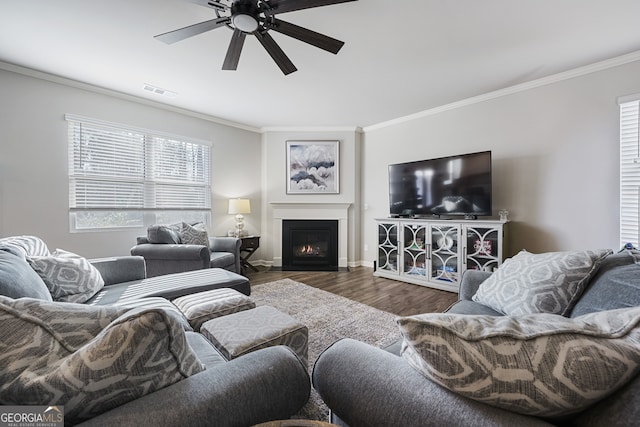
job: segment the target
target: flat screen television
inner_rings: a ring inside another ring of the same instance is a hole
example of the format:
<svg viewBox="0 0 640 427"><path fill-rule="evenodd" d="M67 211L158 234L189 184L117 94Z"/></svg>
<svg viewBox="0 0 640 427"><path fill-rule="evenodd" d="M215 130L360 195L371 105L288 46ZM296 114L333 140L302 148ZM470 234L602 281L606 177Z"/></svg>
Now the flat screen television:
<svg viewBox="0 0 640 427"><path fill-rule="evenodd" d="M465 216L471 218L479 216L490 216L492 212L492 174L491 151L474 153L389 165L390 216L415 217L448 216Z"/></svg>

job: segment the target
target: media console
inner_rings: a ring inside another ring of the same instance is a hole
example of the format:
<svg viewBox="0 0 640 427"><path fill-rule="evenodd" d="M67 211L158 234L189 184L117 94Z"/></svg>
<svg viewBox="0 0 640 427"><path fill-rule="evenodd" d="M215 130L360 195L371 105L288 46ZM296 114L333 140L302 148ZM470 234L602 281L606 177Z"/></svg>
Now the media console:
<svg viewBox="0 0 640 427"><path fill-rule="evenodd" d="M493 272L502 263L505 251L505 236L507 221L496 220L426 219L385 218L376 220L378 229L378 254L374 275L458 293L460 279L465 270L473 269Z"/></svg>

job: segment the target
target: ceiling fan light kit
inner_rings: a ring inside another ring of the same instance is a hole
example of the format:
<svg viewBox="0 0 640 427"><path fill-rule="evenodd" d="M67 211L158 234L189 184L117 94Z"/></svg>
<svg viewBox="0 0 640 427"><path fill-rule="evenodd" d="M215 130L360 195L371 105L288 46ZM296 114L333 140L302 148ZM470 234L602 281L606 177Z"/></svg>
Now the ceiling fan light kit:
<svg viewBox="0 0 640 427"><path fill-rule="evenodd" d="M233 30L233 34L222 66L222 70L236 70L246 35L250 34L255 36L284 74L287 75L297 70L291 61L268 32L272 30L332 53L337 54L344 44L344 42L299 26L278 19L274 15L293 11L349 2L358 0L229 0L225 1L210 1L206 4L215 11L217 18L158 35L154 38L170 44L225 26Z"/></svg>

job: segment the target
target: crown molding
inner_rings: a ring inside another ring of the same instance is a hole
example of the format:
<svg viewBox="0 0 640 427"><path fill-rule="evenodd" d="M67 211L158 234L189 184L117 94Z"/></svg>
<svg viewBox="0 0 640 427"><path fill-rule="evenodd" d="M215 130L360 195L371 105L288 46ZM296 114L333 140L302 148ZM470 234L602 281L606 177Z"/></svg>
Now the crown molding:
<svg viewBox="0 0 640 427"><path fill-rule="evenodd" d="M620 66L640 60L640 50L635 52L574 69L509 87L437 107L402 117L383 122L362 128L364 133L407 122L476 104L521 92L575 78Z"/></svg>
<svg viewBox="0 0 640 427"><path fill-rule="evenodd" d="M17 65L0 61L0 69L15 73L59 84L121 99L185 115L191 117L201 119L210 122L256 133L260 133L262 131L258 128L235 122L226 120L209 115L155 101L106 88L49 73Z"/></svg>
<svg viewBox="0 0 640 427"><path fill-rule="evenodd" d="M362 133L363 129L357 126L325 127L311 127L264 127L260 129L261 133L280 132L347 132Z"/></svg>

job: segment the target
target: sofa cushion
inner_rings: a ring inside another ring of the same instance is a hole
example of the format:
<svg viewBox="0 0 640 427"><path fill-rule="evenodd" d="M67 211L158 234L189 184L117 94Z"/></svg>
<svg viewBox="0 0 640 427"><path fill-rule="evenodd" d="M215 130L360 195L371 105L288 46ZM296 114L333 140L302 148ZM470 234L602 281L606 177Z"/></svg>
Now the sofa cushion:
<svg viewBox="0 0 640 427"><path fill-rule="evenodd" d="M16 256L16 251L8 250L0 250L0 294L12 298L16 298L29 297L52 302L52 298L46 285L37 273L31 268L21 254Z"/></svg>
<svg viewBox="0 0 640 427"><path fill-rule="evenodd" d="M404 339L402 353L407 362L428 378L458 394L498 407L523 414L548 417L557 417L577 412L602 399L623 386L640 371L640 307L636 307L588 314L574 319L550 314L531 314L518 317L496 316L475 316L448 314L429 314L397 319Z"/></svg>
<svg viewBox="0 0 640 427"><path fill-rule="evenodd" d="M575 317L593 312L627 307L640 306L640 264L637 264L635 254L627 250L608 256L602 263L598 273L590 282L587 288L572 310L571 317Z"/></svg>
<svg viewBox="0 0 640 427"><path fill-rule="evenodd" d="M86 259L73 253L58 249L50 256L34 256L27 258L30 264L43 280L55 301L81 303L85 302L98 292L104 287L104 281L98 270Z"/></svg>
<svg viewBox="0 0 640 427"><path fill-rule="evenodd" d="M228 252L212 252L210 256L210 268L226 268L230 266L235 266L235 254Z"/></svg>
<svg viewBox="0 0 640 427"><path fill-rule="evenodd" d="M181 234L181 239L183 244L202 245L209 247L209 243L208 234L205 227L203 223L197 223L193 225L183 222L180 234Z"/></svg>
<svg viewBox="0 0 640 427"><path fill-rule="evenodd" d="M588 251L554 252L535 254L522 251L512 258L508 259L489 278L482 282L472 300L507 315L519 315L533 313L547 313L567 315L583 292L589 280L597 271L602 260L611 253L609 249Z"/></svg>
<svg viewBox="0 0 640 427"><path fill-rule="evenodd" d="M13 350L0 353L1 365L9 368L0 371L0 405L65 405L65 422L73 424L165 387L205 369L189 347L182 327L168 311L154 309L126 311L113 307L93 307L80 304L51 303L28 299L16 300L1 298L0 303L0 324L4 345Z"/></svg>
<svg viewBox="0 0 640 427"><path fill-rule="evenodd" d="M251 288L249 280L245 277L227 270L217 268L213 269L204 269L164 275L106 286L86 303L88 304L101 305L129 302L148 297L163 297L169 299L174 299L182 296L213 289L224 288L234 289L246 295L251 295Z"/></svg>
<svg viewBox="0 0 640 427"><path fill-rule="evenodd" d="M148 227L147 232L147 241L144 243L163 244L178 244L182 243L180 234L181 224L179 228L174 225L155 225Z"/></svg>
<svg viewBox="0 0 640 427"><path fill-rule="evenodd" d="M161 309L169 311L174 315L175 319L179 321L183 327L184 330L191 332L193 329L188 320L180 309L172 302L165 298L159 297L147 297L145 298L135 299L126 301L116 302L113 304L120 308L124 308L128 310L135 309Z"/></svg>

